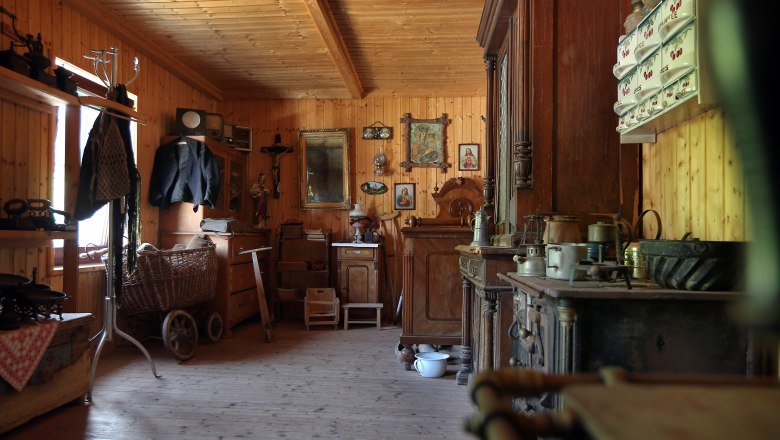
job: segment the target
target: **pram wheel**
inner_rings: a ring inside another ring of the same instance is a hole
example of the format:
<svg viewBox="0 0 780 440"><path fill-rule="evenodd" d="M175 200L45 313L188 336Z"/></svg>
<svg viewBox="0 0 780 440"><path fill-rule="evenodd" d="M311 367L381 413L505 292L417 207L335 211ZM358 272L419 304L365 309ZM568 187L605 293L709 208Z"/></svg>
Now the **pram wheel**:
<svg viewBox="0 0 780 440"><path fill-rule="evenodd" d="M222 318L220 314L216 312L211 312L208 316L206 320L204 328L204 332L210 342L217 342L220 340L223 333L223 329L224 327Z"/></svg>
<svg viewBox="0 0 780 440"><path fill-rule="evenodd" d="M162 326L162 331L163 341L166 348L178 360L183 361L189 359L194 355L198 340L198 335L197 326L195 320L191 314L181 309L176 309L169 312L164 319Z"/></svg>

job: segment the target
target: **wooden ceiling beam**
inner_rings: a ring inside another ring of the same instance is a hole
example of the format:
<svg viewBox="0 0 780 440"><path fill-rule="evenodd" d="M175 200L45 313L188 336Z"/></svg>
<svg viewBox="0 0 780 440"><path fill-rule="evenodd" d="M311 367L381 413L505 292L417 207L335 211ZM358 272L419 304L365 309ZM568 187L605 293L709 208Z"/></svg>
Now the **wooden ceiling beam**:
<svg viewBox="0 0 780 440"><path fill-rule="evenodd" d="M196 73L196 69L186 65L131 29L108 9L97 2L85 0L63 0L63 3L73 7L79 14L92 21L100 27L112 33L126 44L135 47L155 62L174 73L178 77L188 83L208 97L217 100L222 100L222 91L212 83Z"/></svg>
<svg viewBox="0 0 780 440"><path fill-rule="evenodd" d="M364 93L362 85L341 34L335 19L329 7L327 0L304 0L304 3L321 35L332 58L343 79L348 90L351 96L358 99L363 98Z"/></svg>

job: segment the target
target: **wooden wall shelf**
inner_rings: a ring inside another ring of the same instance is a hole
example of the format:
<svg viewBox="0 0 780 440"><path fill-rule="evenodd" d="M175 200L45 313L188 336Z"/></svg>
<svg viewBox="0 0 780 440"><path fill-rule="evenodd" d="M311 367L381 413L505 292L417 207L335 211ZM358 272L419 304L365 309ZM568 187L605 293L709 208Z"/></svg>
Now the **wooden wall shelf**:
<svg viewBox="0 0 780 440"><path fill-rule="evenodd" d="M0 68L0 88L4 90L33 100L41 103L53 106L69 105L79 105L78 97L74 96L55 88L50 87L40 82L13 71L6 68Z"/></svg>
<svg viewBox="0 0 780 440"><path fill-rule="evenodd" d="M80 127L80 104L77 97L32 79L26 76L5 68L0 68L0 100L31 109L37 112L52 113L55 107L66 107L65 121L57 122L65 125L65 136L64 154L65 158L65 211L73 211L76 198L76 186L72 183L78 181L80 150L78 135ZM1 230L0 235L0 247L49 247L53 239L64 239L62 291L74 298L65 305L65 312L72 312L79 305L77 232L39 231L21 231ZM53 136L51 144L46 146L49 154L54 155ZM31 271L30 263L22 270ZM12 147L2 144L3 149ZM0 195L8 198L8 193ZM51 263L45 263L48 268ZM39 259L40 264L44 261Z"/></svg>
<svg viewBox="0 0 780 440"><path fill-rule="evenodd" d="M3 247L31 247L46 246L50 245L51 240L57 239L70 240L74 240L78 237L76 232L50 231L31 231L9 230L0 230L0 238L3 242Z"/></svg>

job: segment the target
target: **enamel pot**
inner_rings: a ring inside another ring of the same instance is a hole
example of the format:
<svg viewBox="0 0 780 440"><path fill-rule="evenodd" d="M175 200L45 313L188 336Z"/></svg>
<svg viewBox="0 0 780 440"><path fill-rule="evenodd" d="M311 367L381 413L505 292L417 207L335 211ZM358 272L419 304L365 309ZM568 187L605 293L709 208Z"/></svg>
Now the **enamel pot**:
<svg viewBox="0 0 780 440"><path fill-rule="evenodd" d="M566 280L570 279L572 266L580 264L580 261L587 259L587 245L584 243L562 243L558 244L548 244L546 247L546 257L547 261L546 268L546 274L547 278ZM584 279L584 272L578 270L574 277L575 280L579 280Z"/></svg>

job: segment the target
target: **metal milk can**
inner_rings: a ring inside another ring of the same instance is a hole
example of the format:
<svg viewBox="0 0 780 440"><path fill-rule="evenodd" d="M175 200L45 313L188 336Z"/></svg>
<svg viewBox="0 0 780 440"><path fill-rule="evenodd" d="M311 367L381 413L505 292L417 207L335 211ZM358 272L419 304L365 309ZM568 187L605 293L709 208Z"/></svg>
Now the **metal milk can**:
<svg viewBox="0 0 780 440"><path fill-rule="evenodd" d="M487 246L491 245L488 229L488 221L491 217L481 208L475 212L474 216L471 221L471 228L474 233L473 240L469 246Z"/></svg>

